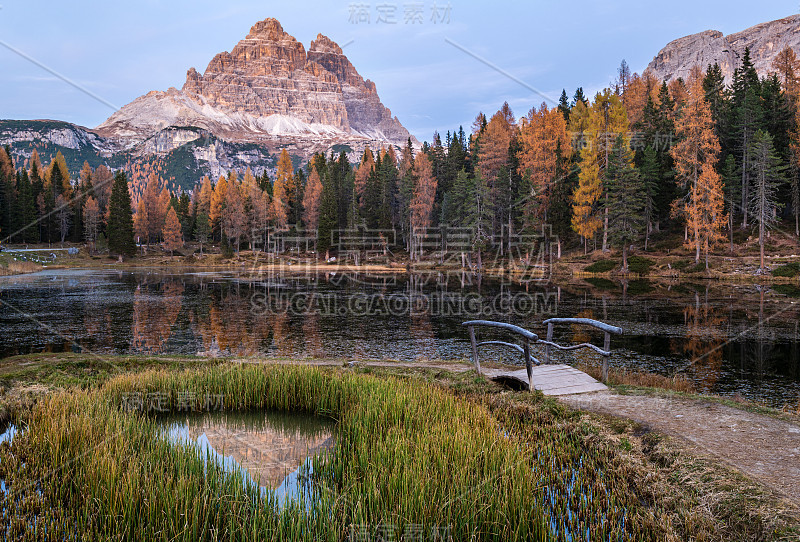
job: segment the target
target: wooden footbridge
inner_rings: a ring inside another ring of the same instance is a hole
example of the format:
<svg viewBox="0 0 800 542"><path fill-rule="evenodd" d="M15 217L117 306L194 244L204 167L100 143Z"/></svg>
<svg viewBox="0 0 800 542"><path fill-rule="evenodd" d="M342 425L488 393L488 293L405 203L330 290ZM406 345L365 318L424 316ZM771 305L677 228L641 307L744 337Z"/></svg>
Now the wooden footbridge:
<svg viewBox="0 0 800 542"><path fill-rule="evenodd" d="M593 350L603 357L602 376L603 382L607 382L611 335L623 334L621 328L587 318L554 318L542 322L547 325L546 339L542 340L534 333L518 326L506 323L481 320L468 321L462 324L468 328L472 348L473 360L477 372L493 380L530 390L540 390L546 395L563 395L601 391L608 388L605 384L596 380L587 374L568 365L551 363L553 349L567 351L585 348ZM477 348L488 345L495 345L513 348L521 353L525 362L525 368L514 370L507 368L481 368ZM602 348L590 343L563 346L553 342L554 326L563 324L591 326L604 332L604 344ZM521 344L495 340L477 342L476 329L481 327L494 328L508 332L518 337ZM544 345L543 361L533 357L530 350L533 345Z"/></svg>

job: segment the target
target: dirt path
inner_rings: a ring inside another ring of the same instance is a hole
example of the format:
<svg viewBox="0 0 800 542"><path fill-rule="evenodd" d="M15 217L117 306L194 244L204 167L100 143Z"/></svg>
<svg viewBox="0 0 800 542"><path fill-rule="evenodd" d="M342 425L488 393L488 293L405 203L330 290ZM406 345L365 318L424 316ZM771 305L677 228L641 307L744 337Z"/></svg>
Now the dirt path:
<svg viewBox="0 0 800 542"><path fill-rule="evenodd" d="M725 461L761 483L800 504L800 426L766 416L710 402L686 399L620 395L609 391L590 394L566 396L559 398L571 406L584 410L631 419L652 429L688 440L706 452Z"/></svg>

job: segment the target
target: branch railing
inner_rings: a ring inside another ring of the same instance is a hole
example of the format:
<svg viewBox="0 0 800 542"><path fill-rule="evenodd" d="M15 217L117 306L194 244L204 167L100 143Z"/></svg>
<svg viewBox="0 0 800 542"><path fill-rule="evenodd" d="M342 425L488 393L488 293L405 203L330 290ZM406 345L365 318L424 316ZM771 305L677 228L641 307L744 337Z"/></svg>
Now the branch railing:
<svg viewBox="0 0 800 542"><path fill-rule="evenodd" d="M547 325L547 330L546 339L540 342L545 345L545 351L544 355L545 363L550 363L551 359L552 348L564 351L576 350L582 348L590 348L599 354L603 357L602 374L602 382L607 384L608 376L609 359L611 355L610 345L611 341L611 335L621 335L623 332L622 328L604 323L596 320L585 318L552 318L542 322ZM584 325L591 326L604 332L604 345L602 349L590 343L582 343L577 345L563 346L553 342L552 343L555 324Z"/></svg>
<svg viewBox="0 0 800 542"><path fill-rule="evenodd" d="M610 347L611 335L619 335L623 333L622 328L610 325L596 320L585 318L553 318L543 321L547 326L547 332L546 339L542 340L536 334L516 325L506 323L482 320L465 321L462 325L468 328L474 365L478 374L482 374L478 352L479 347L489 345L503 346L515 349L521 353L525 362L530 390L534 389L532 381L532 366L551 363L553 348L563 351L569 351L584 348L592 349L603 357L602 374L602 379L604 383L608 380L608 364L611 353ZM604 332L604 344L602 348L590 343L583 343L575 345L563 346L553 342L554 327L558 324L581 325L591 326ZM475 327L492 327L510 332L520 337L522 345L498 340L493 340L478 342ZM544 344L544 358L543 362L530 355L532 344Z"/></svg>

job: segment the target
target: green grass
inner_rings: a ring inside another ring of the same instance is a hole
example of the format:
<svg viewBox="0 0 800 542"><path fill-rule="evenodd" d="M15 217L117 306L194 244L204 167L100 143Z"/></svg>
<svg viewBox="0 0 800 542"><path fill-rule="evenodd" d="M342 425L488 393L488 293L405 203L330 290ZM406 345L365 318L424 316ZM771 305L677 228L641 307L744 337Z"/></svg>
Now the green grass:
<svg viewBox="0 0 800 542"><path fill-rule="evenodd" d="M605 259L607 260L600 260L584 268L584 271L588 272L597 273L603 273L611 271L617 268L621 265L619 261L615 260Z"/></svg>
<svg viewBox="0 0 800 542"><path fill-rule="evenodd" d="M800 275L800 262L795 262L787 264L778 267L772 270L772 275L779 277L785 277L792 278Z"/></svg>
<svg viewBox="0 0 800 542"><path fill-rule="evenodd" d="M417 380L293 366L221 366L191 371L155 371L114 377L99 389L60 393L38 403L26 417L27 429L15 439L13 455L7 446L0 447L0 475L12 488L3 496L5 539L19 539L35 525L52 539L121 540L346 540L351 525L367 525L376 530L390 526L398 535L413 525L448 527L453 540L548 540L550 523L563 539L566 532L589 533L592 540L664 539L670 527L653 520L660 512L648 487L637 488L636 478L617 456L617 448L597 444L573 411L539 394L524 394L525 404L510 406L495 396L475 400ZM132 393L160 393L173 405L184 390L197 395L222 394L226 410L262 409L307 412L337 420L335 452L317 459L314 468L322 491L309 514L292 507L279 513L238 477L204 465L203 457L191 449L175 447L157 432L154 418L119 408ZM472 395L482 384L465 380L463 394Z"/></svg>

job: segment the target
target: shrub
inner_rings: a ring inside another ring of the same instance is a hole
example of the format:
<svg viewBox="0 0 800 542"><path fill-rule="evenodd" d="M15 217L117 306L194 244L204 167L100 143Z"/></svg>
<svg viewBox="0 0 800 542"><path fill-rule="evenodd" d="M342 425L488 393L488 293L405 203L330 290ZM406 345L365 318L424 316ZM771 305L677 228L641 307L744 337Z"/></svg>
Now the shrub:
<svg viewBox="0 0 800 542"><path fill-rule="evenodd" d="M772 272L772 276L782 277L786 277L791 278L800 275L800 262L794 262L775 268Z"/></svg>
<svg viewBox="0 0 800 542"><path fill-rule="evenodd" d="M620 266L620 262L615 260L600 260L584 268L584 271L588 272L597 273L603 273L608 272Z"/></svg>
<svg viewBox="0 0 800 542"><path fill-rule="evenodd" d="M640 256L633 256L628 258L628 263L629 271L635 273L642 274L644 275L649 273L651 267L655 265L654 261L648 258Z"/></svg>

